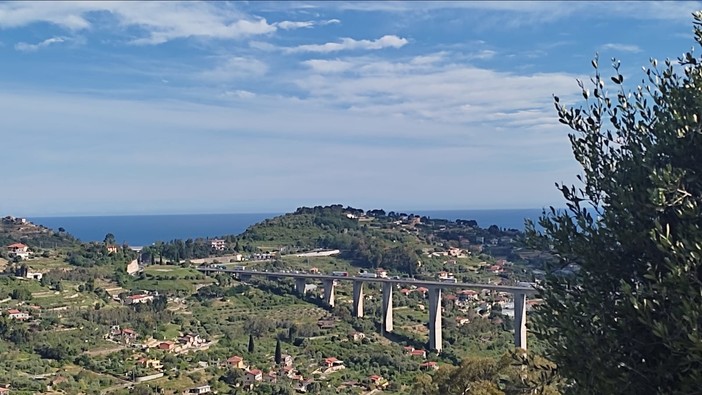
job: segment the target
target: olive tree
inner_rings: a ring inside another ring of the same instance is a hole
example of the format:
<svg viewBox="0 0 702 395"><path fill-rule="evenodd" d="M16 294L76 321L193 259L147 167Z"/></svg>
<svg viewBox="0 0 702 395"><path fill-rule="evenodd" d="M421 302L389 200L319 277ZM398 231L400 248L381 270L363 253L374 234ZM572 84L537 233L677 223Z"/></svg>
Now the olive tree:
<svg viewBox="0 0 702 395"><path fill-rule="evenodd" d="M613 75L608 79L601 74L597 58L593 61L594 75L589 82L578 81L585 102L575 107L564 106L558 96L554 98L559 120L571 129L570 140L575 158L582 166L577 187L557 184L568 207L564 210L549 209L540 219L541 231L527 221L528 239L532 246L550 250L557 259L540 287L541 304L532 315L531 329L547 346L547 357L557 364L572 393L612 394L699 394L702 377L702 214L702 61L692 50L675 61L667 60L660 67L654 59L639 85L627 91L618 61L613 60ZM702 45L702 13L694 13L694 31L697 44Z"/></svg>

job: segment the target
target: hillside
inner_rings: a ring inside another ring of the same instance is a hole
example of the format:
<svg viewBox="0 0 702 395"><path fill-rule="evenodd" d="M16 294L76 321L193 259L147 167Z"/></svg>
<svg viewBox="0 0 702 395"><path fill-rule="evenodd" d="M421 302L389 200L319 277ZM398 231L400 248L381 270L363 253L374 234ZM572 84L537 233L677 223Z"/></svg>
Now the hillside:
<svg viewBox="0 0 702 395"><path fill-rule="evenodd" d="M17 218L10 216L6 216L0 220L0 245L5 246L14 243L22 243L27 245L32 248L51 248L70 247L79 245L78 240L71 235L60 229L56 231L43 226L34 224L23 218Z"/></svg>

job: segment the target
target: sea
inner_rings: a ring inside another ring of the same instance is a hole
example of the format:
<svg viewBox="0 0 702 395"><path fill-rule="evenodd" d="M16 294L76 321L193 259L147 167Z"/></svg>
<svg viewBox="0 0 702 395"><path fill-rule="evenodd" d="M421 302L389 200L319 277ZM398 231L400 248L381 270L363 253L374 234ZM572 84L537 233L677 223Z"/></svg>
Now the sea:
<svg viewBox="0 0 702 395"><path fill-rule="evenodd" d="M195 214L159 215L90 216L50 217L28 217L29 221L54 229L63 228L69 233L83 241L102 241L108 233L112 233L119 243L126 243L131 246L143 246L150 245L158 241L204 237L215 237L227 235L237 235L243 232L250 226L262 221L283 214L281 213L263 213L243 214ZM493 225L503 228L523 230L525 219L532 219L535 223L542 212L542 209L502 209L498 210L419 210L405 212L437 219L458 220L456 219L475 220L483 229Z"/></svg>

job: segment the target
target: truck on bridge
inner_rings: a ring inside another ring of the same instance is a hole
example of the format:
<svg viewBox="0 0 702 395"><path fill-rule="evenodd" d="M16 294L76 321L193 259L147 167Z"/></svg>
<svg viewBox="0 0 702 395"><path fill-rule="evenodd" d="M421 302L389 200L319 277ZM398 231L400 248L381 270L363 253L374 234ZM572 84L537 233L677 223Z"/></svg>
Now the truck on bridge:
<svg viewBox="0 0 702 395"><path fill-rule="evenodd" d="M344 277L348 277L348 272L344 271L333 271L332 274L332 276Z"/></svg>

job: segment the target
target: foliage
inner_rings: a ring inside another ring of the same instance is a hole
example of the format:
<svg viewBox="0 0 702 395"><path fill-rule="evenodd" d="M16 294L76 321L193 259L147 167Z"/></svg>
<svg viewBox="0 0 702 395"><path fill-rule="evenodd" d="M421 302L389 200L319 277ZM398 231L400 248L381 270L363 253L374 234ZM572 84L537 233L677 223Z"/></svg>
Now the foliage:
<svg viewBox="0 0 702 395"><path fill-rule="evenodd" d="M592 95L584 83L580 83L586 104L583 108L568 108L555 98L559 121L573 130L570 139L576 160L583 166L582 187L559 186L569 209L563 212L552 209L541 218L542 234L529 224L530 243L539 248L552 248L559 259L559 266L551 268L540 292L544 302L533 315L533 329L548 346L548 355L558 366L562 375L571 381L569 391L573 393L628 394L689 394L698 392L702 376L702 218L700 210L702 199L702 87L702 61L689 52L678 60L679 66L667 59L661 71L654 59L641 85L632 92L625 91L619 63L614 61L614 96L608 93L604 77L600 74L597 58L593 62ZM702 13L695 13L694 20L696 42L702 45Z"/></svg>
<svg viewBox="0 0 702 395"><path fill-rule="evenodd" d="M433 376L424 375L418 376L412 389L412 394L433 395L525 395L529 394L552 395L558 395L561 384L557 379L555 373L555 365L537 356L528 356L521 352L511 352L498 359L473 357L463 360L459 366L445 365L439 368Z"/></svg>

